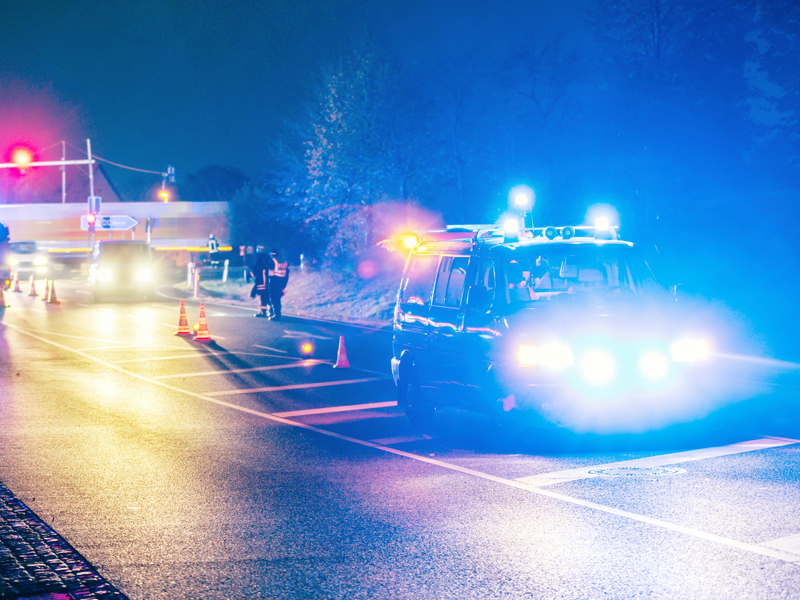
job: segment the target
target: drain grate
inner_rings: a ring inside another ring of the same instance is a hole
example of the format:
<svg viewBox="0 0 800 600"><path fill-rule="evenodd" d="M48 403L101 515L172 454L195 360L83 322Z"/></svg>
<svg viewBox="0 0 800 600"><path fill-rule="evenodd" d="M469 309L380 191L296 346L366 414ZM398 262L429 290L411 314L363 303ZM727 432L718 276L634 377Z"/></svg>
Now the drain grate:
<svg viewBox="0 0 800 600"><path fill-rule="evenodd" d="M592 475L610 477L636 477L655 478L660 476L680 474L685 473L685 469L666 467L618 467L616 468L611 468L591 470L587 472Z"/></svg>

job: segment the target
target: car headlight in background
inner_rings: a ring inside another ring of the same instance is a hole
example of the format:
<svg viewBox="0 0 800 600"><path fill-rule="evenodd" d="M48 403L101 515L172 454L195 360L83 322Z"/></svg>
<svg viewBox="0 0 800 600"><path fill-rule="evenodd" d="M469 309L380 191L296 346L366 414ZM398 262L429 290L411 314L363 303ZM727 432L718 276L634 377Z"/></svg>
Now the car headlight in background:
<svg viewBox="0 0 800 600"><path fill-rule="evenodd" d="M669 373L669 362L667 357L660 351L646 351L641 357L639 361L639 371L647 378L653 380L663 379Z"/></svg>
<svg viewBox="0 0 800 600"><path fill-rule="evenodd" d="M693 362L707 359L709 354L709 348L706 340L682 340L672 344L671 347L672 360L676 362Z"/></svg>
<svg viewBox="0 0 800 600"><path fill-rule="evenodd" d="M113 275L111 270L106 268L101 268L96 271L96 278L100 281L110 281Z"/></svg>
<svg viewBox="0 0 800 600"><path fill-rule="evenodd" d="M40 266L44 265L48 263L47 257L41 256L35 258L33 262L34 264L35 265Z"/></svg>
<svg viewBox="0 0 800 600"><path fill-rule="evenodd" d="M520 346L518 353L518 360L521 365L540 365L549 369L560 370L570 366L574 364L574 358L570 347L562 343L555 342L544 344L540 346L524 345Z"/></svg>
<svg viewBox="0 0 800 600"><path fill-rule="evenodd" d="M19 264L19 260L18 259L14 257L10 257L8 261L9 265L11 266L15 266Z"/></svg>
<svg viewBox="0 0 800 600"><path fill-rule="evenodd" d="M583 376L590 384L597 385L605 385L613 381L616 371L616 363L612 355L603 350L590 350L583 355L580 362L580 369Z"/></svg>
<svg viewBox="0 0 800 600"><path fill-rule="evenodd" d="M152 273L151 269L147 268L140 268L136 274L136 278L140 281L147 281L151 279Z"/></svg>

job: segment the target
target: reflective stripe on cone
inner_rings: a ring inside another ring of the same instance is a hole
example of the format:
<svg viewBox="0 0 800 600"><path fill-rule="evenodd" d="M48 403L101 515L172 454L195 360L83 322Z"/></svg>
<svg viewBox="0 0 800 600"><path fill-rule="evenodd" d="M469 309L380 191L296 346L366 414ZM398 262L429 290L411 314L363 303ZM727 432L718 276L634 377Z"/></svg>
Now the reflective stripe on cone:
<svg viewBox="0 0 800 600"><path fill-rule="evenodd" d="M200 308L199 327L195 337L195 341L212 341L207 325L207 321L204 309L204 304L200 303Z"/></svg>
<svg viewBox="0 0 800 600"><path fill-rule="evenodd" d="M180 310L178 330L175 333L175 335L191 335L192 332L189 326L186 313L184 300L181 300L180 306Z"/></svg>

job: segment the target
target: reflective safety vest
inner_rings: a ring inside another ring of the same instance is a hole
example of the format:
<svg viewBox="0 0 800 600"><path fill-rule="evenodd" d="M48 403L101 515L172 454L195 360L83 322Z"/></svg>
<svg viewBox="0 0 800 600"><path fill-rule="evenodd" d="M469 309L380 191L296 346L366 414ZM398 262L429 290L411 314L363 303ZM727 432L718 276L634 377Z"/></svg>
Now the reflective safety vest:
<svg viewBox="0 0 800 600"><path fill-rule="evenodd" d="M261 272L261 277L257 279L256 290L266 290L267 284L268 279L267 274L263 269Z"/></svg>
<svg viewBox="0 0 800 600"><path fill-rule="evenodd" d="M279 263L277 259L273 259L273 269L269 270L269 277L283 278L287 277L288 267L288 262Z"/></svg>

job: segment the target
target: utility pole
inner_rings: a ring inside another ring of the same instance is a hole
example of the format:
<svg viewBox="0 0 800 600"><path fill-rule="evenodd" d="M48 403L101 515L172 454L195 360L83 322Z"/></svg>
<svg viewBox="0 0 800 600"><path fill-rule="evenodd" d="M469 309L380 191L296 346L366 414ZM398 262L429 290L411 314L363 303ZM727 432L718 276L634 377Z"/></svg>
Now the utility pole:
<svg viewBox="0 0 800 600"><path fill-rule="evenodd" d="M91 155L91 146L90 139L87 138L87 150L89 171L90 183L90 195L93 199L94 195L95 197L94 190L93 163Z"/></svg>
<svg viewBox="0 0 800 600"><path fill-rule="evenodd" d="M62 164L60 168L62 173L62 204L65 204L66 200L66 193L65 189L66 181L66 166ZM63 163L66 159L66 142L62 140L62 157L61 159Z"/></svg>

